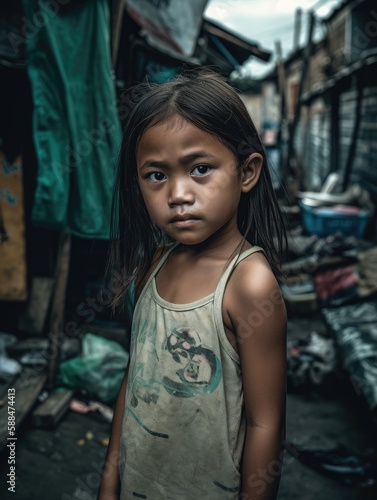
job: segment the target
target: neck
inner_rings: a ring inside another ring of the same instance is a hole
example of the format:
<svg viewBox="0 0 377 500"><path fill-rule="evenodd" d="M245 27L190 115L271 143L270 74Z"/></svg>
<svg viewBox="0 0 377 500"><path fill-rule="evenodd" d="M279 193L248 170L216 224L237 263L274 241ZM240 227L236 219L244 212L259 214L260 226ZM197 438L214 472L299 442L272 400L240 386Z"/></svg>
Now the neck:
<svg viewBox="0 0 377 500"><path fill-rule="evenodd" d="M240 251L248 244L237 228L233 227L234 228L222 228L206 240L196 245L183 245L183 248L193 257L200 257L220 259L227 259L238 250Z"/></svg>

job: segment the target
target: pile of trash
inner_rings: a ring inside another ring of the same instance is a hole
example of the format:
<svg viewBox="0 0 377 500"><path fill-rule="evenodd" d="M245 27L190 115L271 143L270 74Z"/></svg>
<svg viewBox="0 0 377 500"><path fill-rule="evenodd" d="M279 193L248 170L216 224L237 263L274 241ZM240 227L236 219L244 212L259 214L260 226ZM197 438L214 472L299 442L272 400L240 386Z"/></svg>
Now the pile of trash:
<svg viewBox="0 0 377 500"><path fill-rule="evenodd" d="M355 389L359 392L363 394L369 406L374 413L377 409L377 300L373 301L364 301L342 307L334 308L326 308L322 310L327 326L334 336L342 361L342 366L350 376Z"/></svg>
<svg viewBox="0 0 377 500"><path fill-rule="evenodd" d="M298 204L301 211L302 223L290 234L288 254L282 268L285 278L280 284L288 313L304 316L315 313L320 314L328 335L322 336L313 331L306 339L288 340L288 384L291 389L319 386L324 383L332 372L343 370L348 376L359 393L363 395L373 413L377 411L377 240L363 238L375 210L368 192L357 185L352 186L344 192L339 192L341 180L337 174L330 174L319 193L297 192Z"/></svg>
<svg viewBox="0 0 377 500"><path fill-rule="evenodd" d="M129 361L129 353L119 343L91 333L87 333L80 339L66 339L67 341L62 347L64 358L60 363L56 382L58 386L78 392L84 392L92 398L98 399L105 404L109 404L115 401ZM0 381L10 384L27 369L37 373L46 372L51 356L49 338L34 338L19 340L17 336L6 332L0 332Z"/></svg>

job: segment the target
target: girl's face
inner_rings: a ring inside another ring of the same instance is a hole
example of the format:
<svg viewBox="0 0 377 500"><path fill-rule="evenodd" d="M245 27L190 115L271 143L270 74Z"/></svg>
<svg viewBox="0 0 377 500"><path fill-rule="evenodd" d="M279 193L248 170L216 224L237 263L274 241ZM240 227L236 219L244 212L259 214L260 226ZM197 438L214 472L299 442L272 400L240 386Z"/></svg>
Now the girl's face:
<svg viewBox="0 0 377 500"><path fill-rule="evenodd" d="M242 190L241 174L237 168L237 160L232 151L217 138L177 116L169 120L148 128L141 137L137 149L136 156L138 180L143 198L151 218L158 227L176 241L188 245L200 244L216 233L216 237L233 241L239 234L237 226L237 210Z"/></svg>

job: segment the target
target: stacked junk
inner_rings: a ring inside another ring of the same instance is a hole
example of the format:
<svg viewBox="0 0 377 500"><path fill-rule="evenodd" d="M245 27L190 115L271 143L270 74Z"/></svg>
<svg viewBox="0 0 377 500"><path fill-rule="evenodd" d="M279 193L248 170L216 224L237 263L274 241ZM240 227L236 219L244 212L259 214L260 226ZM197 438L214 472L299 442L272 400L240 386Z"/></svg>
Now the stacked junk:
<svg viewBox="0 0 377 500"><path fill-rule="evenodd" d="M377 416L377 246L374 234L372 239L365 236L375 221L375 209L368 192L357 185L351 186L347 191L339 192L342 179L335 173L331 173L319 192L298 192L296 210L300 223L290 230L288 258L283 265L284 279L280 284L289 314L301 316L319 315L323 321L325 334L313 331L300 338L288 338L287 354L288 366L288 390L292 392L303 392L309 389L327 389L336 380L343 377L351 382L357 394L362 396L375 421ZM304 463L348 485L376 488L377 481L376 457L374 449L370 456L360 456L343 447L329 450L306 450L290 443L288 450ZM287 210L287 216L295 212Z"/></svg>

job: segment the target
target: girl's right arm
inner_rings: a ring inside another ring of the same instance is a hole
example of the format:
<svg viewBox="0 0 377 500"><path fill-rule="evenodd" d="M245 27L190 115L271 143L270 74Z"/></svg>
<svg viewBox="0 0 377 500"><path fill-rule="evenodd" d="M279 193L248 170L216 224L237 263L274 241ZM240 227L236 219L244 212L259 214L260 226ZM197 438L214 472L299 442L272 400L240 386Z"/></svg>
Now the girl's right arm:
<svg viewBox="0 0 377 500"><path fill-rule="evenodd" d="M128 367L120 388L115 406L111 432L107 453L103 469L100 487L98 493L97 500L119 500L120 492L119 462L120 458L120 452L121 430L125 407L125 402L126 388L128 376Z"/></svg>
<svg viewBox="0 0 377 500"><path fill-rule="evenodd" d="M97 500L119 500L120 490L119 464L120 456L120 448L121 430L125 407L125 399L128 374L128 367L126 373L120 388L115 408L109 444L102 475L101 483L98 494ZM132 318L134 308L137 300L144 286L153 270L164 253L169 249L171 245L166 245L156 250L151 267L148 272L137 285L132 286L129 290L127 296L126 305L129 317Z"/></svg>

